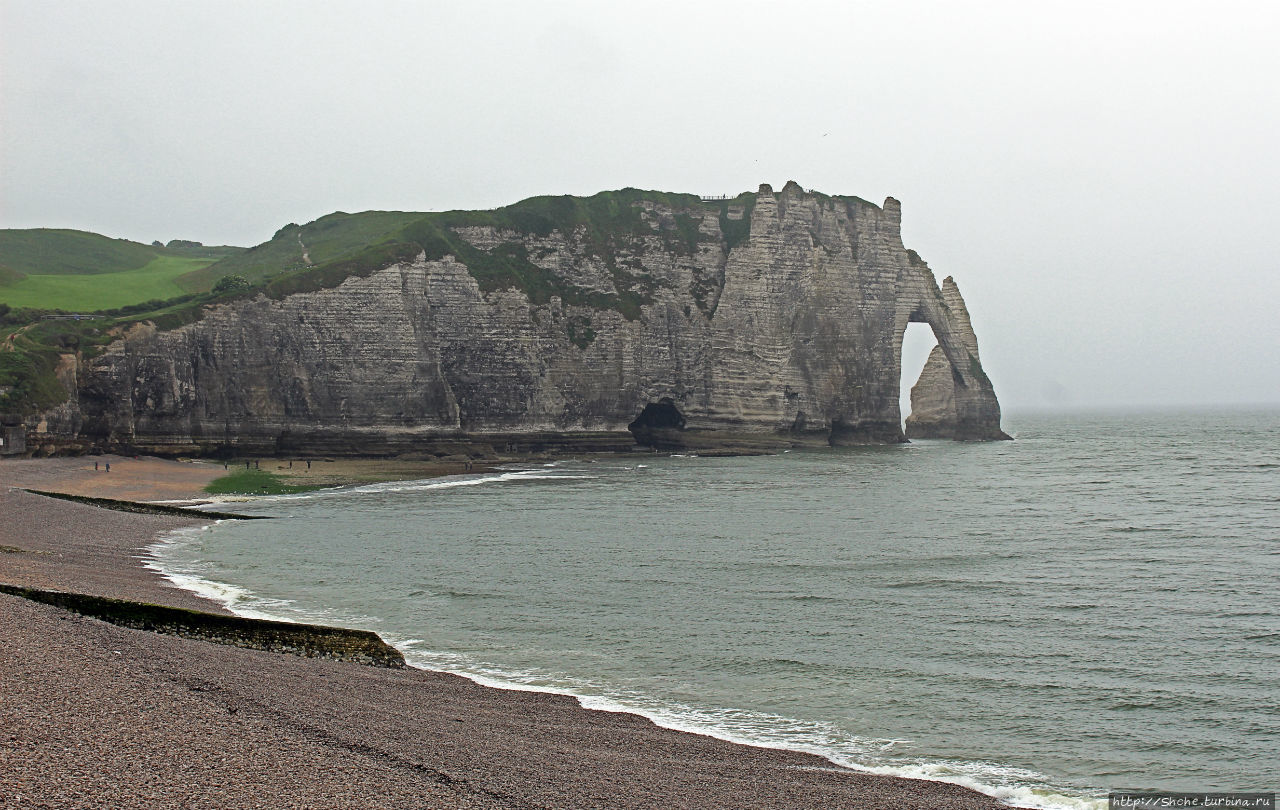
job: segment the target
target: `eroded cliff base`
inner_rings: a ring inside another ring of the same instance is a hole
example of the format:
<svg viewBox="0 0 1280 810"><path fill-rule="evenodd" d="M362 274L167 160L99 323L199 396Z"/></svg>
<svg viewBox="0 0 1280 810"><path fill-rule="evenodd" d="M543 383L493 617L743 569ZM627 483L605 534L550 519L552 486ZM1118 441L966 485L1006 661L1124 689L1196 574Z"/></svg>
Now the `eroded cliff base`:
<svg viewBox="0 0 1280 810"><path fill-rule="evenodd" d="M600 455L624 455L653 452L694 453L705 456L762 455L793 449L888 444L908 441L901 432L886 426L881 430L853 431L837 434L827 430L766 433L717 429L642 427L636 431L552 432L486 434L454 434L434 437L379 433L320 432L286 441L242 437L234 443L172 441L168 442L69 441L46 437L26 454L35 457L92 455L149 456L172 459L200 458L218 461L251 458L267 458L302 461L326 458L399 460L409 462L511 462L532 459Z"/></svg>

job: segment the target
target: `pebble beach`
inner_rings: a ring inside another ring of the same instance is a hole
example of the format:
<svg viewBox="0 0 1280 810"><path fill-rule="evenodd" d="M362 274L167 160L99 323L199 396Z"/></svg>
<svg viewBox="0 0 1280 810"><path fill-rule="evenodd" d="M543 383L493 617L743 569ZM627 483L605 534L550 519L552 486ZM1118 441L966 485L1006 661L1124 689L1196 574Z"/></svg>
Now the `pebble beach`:
<svg viewBox="0 0 1280 810"><path fill-rule="evenodd" d="M746 746L660 727L636 715L586 710L568 696L487 688L460 677L416 669L394 670L238 648L125 628L0 593L0 793L5 807L620 808L999 808L998 800L954 785L857 773L807 754ZM199 499L203 485L224 473L221 465L112 457L109 475L82 458L0 461L0 583L64 590L222 613L221 606L176 588L144 566L145 548L164 532L201 523L199 519L126 513L30 494L25 488L140 501Z"/></svg>

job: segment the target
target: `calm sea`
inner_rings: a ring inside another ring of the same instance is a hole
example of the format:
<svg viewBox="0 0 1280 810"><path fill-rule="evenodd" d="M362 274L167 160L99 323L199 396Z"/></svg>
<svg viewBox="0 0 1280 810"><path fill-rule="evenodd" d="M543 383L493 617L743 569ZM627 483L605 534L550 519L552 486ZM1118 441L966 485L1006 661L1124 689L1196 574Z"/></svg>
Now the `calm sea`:
<svg viewBox="0 0 1280 810"><path fill-rule="evenodd" d="M573 693L587 706L636 711L663 724L738 740L811 751L861 769L962 782L1026 807L1097 807L1108 789L1275 790L1280 782L1280 411L1188 414L1015 416L1005 420L1016 442L969 444L930 441L895 447L794 452L768 457L719 459L645 454L259 500L236 508L282 519L228 523L175 535L154 549L156 564L184 585L218 597L243 614L373 628L419 665L465 674L485 683Z"/></svg>

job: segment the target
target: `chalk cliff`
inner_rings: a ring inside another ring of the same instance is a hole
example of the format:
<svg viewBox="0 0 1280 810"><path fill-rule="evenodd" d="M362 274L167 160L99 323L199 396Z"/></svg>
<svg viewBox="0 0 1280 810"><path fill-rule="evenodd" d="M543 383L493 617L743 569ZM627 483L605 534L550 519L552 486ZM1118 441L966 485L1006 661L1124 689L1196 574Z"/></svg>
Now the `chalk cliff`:
<svg viewBox="0 0 1280 810"><path fill-rule="evenodd" d="M101 446L173 453L235 449L257 452L419 452L463 441L482 445L616 447L640 442L668 448L820 443L843 445L904 441L898 402L902 337L908 322L928 322L940 342L919 386L930 434L963 439L1004 439L995 393L978 359L977 344L964 304L950 278L940 290L927 264L901 244L899 202L889 197L881 207L853 197L830 197L788 183L779 193L766 186L728 202L635 192L615 215L633 223L622 233L585 227L516 227L480 216L403 229L396 258L333 286L274 297L259 295L208 307L199 321L166 331L142 325L63 377L73 396L45 420L45 435ZM500 260L510 281L495 281L490 271Z"/></svg>

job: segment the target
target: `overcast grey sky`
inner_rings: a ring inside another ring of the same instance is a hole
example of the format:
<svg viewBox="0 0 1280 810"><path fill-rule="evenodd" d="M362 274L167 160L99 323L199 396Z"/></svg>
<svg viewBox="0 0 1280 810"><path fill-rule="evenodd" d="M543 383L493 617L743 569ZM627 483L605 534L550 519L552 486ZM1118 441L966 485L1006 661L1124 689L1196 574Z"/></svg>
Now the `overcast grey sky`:
<svg viewBox="0 0 1280 810"><path fill-rule="evenodd" d="M791 179L828 193L903 200L904 238L942 276L954 274L970 306L984 361L1007 411L1038 407L1280 403L1280 163L1275 155L1280 138L1280 12L1269 2L723 2L201 2L0 0L0 227L72 227L143 241L180 239L256 245L285 223L309 221L333 210L490 208L537 194L587 194L626 186L708 194L734 193ZM928 346L912 333L917 366Z"/></svg>

